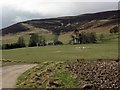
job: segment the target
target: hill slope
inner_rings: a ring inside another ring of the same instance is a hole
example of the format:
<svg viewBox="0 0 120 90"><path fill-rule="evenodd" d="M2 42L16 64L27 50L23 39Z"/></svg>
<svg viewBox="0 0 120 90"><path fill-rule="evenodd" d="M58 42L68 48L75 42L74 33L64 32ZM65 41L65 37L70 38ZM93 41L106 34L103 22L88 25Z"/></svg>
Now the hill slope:
<svg viewBox="0 0 120 90"><path fill-rule="evenodd" d="M10 33L14 34L20 32L25 32L30 30L30 28L25 27L24 24L31 25L31 26L37 28L41 28L49 30L47 31L58 32L67 32L75 30L73 29L83 30L92 28L103 27L111 25L117 25L119 21L120 23L120 18L118 16L118 12L119 14L120 10L116 10L114 11L110 11L102 12L94 13L86 14L75 16L58 17L58 18L43 19L35 20L31 20L23 22L18 23L8 27L2 29L2 34L5 35ZM34 28L33 29L34 32Z"/></svg>

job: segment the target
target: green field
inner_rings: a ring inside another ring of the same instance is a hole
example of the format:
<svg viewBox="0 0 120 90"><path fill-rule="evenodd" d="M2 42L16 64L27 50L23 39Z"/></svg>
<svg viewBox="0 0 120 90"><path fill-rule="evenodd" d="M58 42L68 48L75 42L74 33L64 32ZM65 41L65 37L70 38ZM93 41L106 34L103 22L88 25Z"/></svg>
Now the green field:
<svg viewBox="0 0 120 90"><path fill-rule="evenodd" d="M10 61L17 62L26 62L31 63L35 62L52 61L69 61L79 59L117 59L118 57L118 36L116 35L109 35L109 38L105 39L107 40L101 43L93 44L87 44L73 45L69 45L53 46L45 46L35 47L21 48L17 49L5 50L2 51L3 55L2 57L3 61L8 61L12 62Z"/></svg>

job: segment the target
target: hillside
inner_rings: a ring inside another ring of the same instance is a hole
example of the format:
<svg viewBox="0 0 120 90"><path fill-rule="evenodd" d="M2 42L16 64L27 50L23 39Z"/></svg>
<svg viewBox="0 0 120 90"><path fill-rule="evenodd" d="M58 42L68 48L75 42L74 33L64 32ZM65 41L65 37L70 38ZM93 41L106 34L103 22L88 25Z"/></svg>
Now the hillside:
<svg viewBox="0 0 120 90"><path fill-rule="evenodd" d="M66 32L73 31L75 29L82 30L94 28L103 27L113 25L117 25L120 20L118 16L118 14L120 11L116 10L115 11L111 11L101 12L96 13L84 14L76 16L71 16L61 17L55 18L45 19L31 20L23 22L20 22L11 26L7 27L2 29L2 35L11 34L9 33L14 34L21 32L27 32L25 31L29 32L30 28L25 26L25 24L29 25L30 26L35 27L32 29L34 32L34 28L39 28L45 29L51 32ZM42 29L37 30L39 31Z"/></svg>
<svg viewBox="0 0 120 90"><path fill-rule="evenodd" d="M20 22L18 23L2 29L2 43L4 44L9 43L13 43L17 41L20 36L23 36L25 40L25 43L28 44L29 42L30 34L33 33L37 33L38 35L42 35L45 39L47 41L51 41L55 38L54 33L60 33L59 38L57 38L65 44L68 44L71 39L71 35L73 30L77 29L81 32L82 31L90 32L103 33L108 33L110 29L119 24L117 23L120 22L119 16L118 18L117 16L119 11L107 11L105 12L100 12L96 13L86 14L75 16L70 16L62 17L47 19L29 20L30 21Z"/></svg>

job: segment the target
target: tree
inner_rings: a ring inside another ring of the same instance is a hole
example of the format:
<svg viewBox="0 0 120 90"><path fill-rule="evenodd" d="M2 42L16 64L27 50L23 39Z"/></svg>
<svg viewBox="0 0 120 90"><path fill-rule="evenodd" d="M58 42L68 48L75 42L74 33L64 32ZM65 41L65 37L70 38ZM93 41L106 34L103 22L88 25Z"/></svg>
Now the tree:
<svg viewBox="0 0 120 90"><path fill-rule="evenodd" d="M29 42L29 47L37 46L37 45L39 42L39 38L38 34L31 34L31 36Z"/></svg>
<svg viewBox="0 0 120 90"><path fill-rule="evenodd" d="M42 38L42 46L46 46L46 39L44 38Z"/></svg>
<svg viewBox="0 0 120 90"><path fill-rule="evenodd" d="M43 39L43 36L39 36L39 44L42 43Z"/></svg>
<svg viewBox="0 0 120 90"><path fill-rule="evenodd" d="M58 38L60 34L60 29L58 28L57 27L53 33L54 37L54 40L53 40L55 44L58 40Z"/></svg>
<svg viewBox="0 0 120 90"><path fill-rule="evenodd" d="M90 35L91 44L92 43L96 43L97 39L96 34L95 32L91 32Z"/></svg>
<svg viewBox="0 0 120 90"><path fill-rule="evenodd" d="M58 40L58 36L59 37L56 33L54 36L54 40L53 40L55 44Z"/></svg>
<svg viewBox="0 0 120 90"><path fill-rule="evenodd" d="M76 29L75 28L74 33L76 36L77 38L79 34L79 31Z"/></svg>
<svg viewBox="0 0 120 90"><path fill-rule="evenodd" d="M77 31L76 29L74 32L74 35L71 35L72 40L73 44L81 44L92 43L96 43L97 41L96 33L94 32L89 33L83 32L79 33L78 29Z"/></svg>
<svg viewBox="0 0 120 90"><path fill-rule="evenodd" d="M16 46L20 47L18 48L25 47L25 41L23 37L21 37L23 36L19 37L17 43L15 44L19 44L14 46L18 47Z"/></svg>
<svg viewBox="0 0 120 90"><path fill-rule="evenodd" d="M71 37L71 41L70 39L69 44L74 44L74 36L73 35L69 36Z"/></svg>
<svg viewBox="0 0 120 90"><path fill-rule="evenodd" d="M10 45L8 44L2 44L2 49L10 49Z"/></svg>
<svg viewBox="0 0 120 90"><path fill-rule="evenodd" d="M39 36L38 46L45 46L46 45L46 41L45 37L41 36Z"/></svg>
<svg viewBox="0 0 120 90"><path fill-rule="evenodd" d="M79 44L83 43L82 42L82 35L83 34L79 33L78 38Z"/></svg>
<svg viewBox="0 0 120 90"><path fill-rule="evenodd" d="M85 32L82 32L81 35L81 43L84 44L87 42L87 37Z"/></svg>

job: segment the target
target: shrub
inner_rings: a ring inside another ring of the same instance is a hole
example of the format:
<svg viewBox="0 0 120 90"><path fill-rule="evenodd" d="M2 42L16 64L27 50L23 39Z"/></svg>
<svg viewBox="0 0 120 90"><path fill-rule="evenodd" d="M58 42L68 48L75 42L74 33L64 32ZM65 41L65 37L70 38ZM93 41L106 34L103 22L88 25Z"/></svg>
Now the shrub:
<svg viewBox="0 0 120 90"><path fill-rule="evenodd" d="M10 49L19 48L19 44L15 43L11 43L13 44L4 44L2 45L2 49Z"/></svg>
<svg viewBox="0 0 120 90"><path fill-rule="evenodd" d="M56 45L62 45L64 44L60 41L57 41L53 44Z"/></svg>

